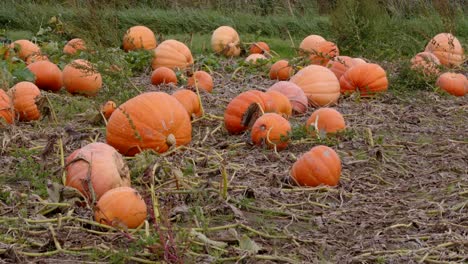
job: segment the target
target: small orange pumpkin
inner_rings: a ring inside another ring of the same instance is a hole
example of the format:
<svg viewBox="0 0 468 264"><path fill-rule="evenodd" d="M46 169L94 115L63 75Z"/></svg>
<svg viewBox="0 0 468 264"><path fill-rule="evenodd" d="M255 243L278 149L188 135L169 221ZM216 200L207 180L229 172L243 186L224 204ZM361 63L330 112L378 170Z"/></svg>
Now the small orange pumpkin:
<svg viewBox="0 0 468 264"><path fill-rule="evenodd" d="M94 96L98 93L102 86L102 79L101 75L93 66L90 62L82 59L78 59L65 66L62 73L63 75L63 83L67 91L73 94L81 94L89 96Z"/></svg>
<svg viewBox="0 0 468 264"><path fill-rule="evenodd" d="M102 104L101 111L106 119L107 120L108 120L117 107L116 103L112 101L107 101L103 106Z"/></svg>
<svg viewBox="0 0 468 264"><path fill-rule="evenodd" d="M250 54L256 54L254 53L261 54L268 54L270 50L270 49L267 43L263 42L257 42L255 43L254 43L250 46L249 51Z"/></svg>
<svg viewBox="0 0 468 264"><path fill-rule="evenodd" d="M316 48L314 49L308 53L311 64L321 65L323 66L327 65L327 64L329 60L334 58L339 55L339 50L335 43L328 41L323 41L319 43L318 43Z"/></svg>
<svg viewBox="0 0 468 264"><path fill-rule="evenodd" d="M139 25L141 26L134 26L128 29L125 34L123 38L123 49L126 51L141 49L149 50L153 49L157 47L157 43L156 38L152 30L147 27Z"/></svg>
<svg viewBox="0 0 468 264"><path fill-rule="evenodd" d="M120 187L107 191L99 200L95 208L95 221L106 225L123 228L136 228L144 223L147 216L147 207L145 202L138 192L134 189L130 187Z"/></svg>
<svg viewBox="0 0 468 264"><path fill-rule="evenodd" d="M193 74L188 80L187 85L193 87L197 86L199 89L211 93L213 88L213 80L210 74L204 71L197 71L193 73Z"/></svg>
<svg viewBox="0 0 468 264"><path fill-rule="evenodd" d="M345 72L340 79L341 93L352 93L359 89L361 96L366 97L374 95L377 93L385 92L388 88L388 82L385 70L377 64L369 63L354 66Z"/></svg>
<svg viewBox="0 0 468 264"><path fill-rule="evenodd" d="M314 111L308 119L306 123L308 131L314 136L318 133L320 135L330 133L335 133L343 130L346 128L345 121L341 113L336 110L332 108L324 107L326 108L320 108Z"/></svg>
<svg viewBox="0 0 468 264"><path fill-rule="evenodd" d="M9 95L12 100L15 111L18 116L20 121L27 121L38 120L41 116L40 111L36 103L39 98L41 94L39 89L34 83L23 81L13 86L9 91Z"/></svg>
<svg viewBox="0 0 468 264"><path fill-rule="evenodd" d="M465 61L465 57L463 47L459 41L456 37L449 33L440 33L430 40L425 49L426 52L430 52L434 54L439 60L442 65L449 67L459 66Z"/></svg>
<svg viewBox="0 0 468 264"><path fill-rule="evenodd" d="M18 57L23 60L26 61L27 58L32 55L37 55L41 53L41 51L39 47L31 41L23 39L22 39L14 41L10 45L10 49L14 49ZM7 57L9 57L8 51L5 55Z"/></svg>
<svg viewBox="0 0 468 264"><path fill-rule="evenodd" d="M37 61L27 66L27 67L35 76L35 83L37 87L43 90L55 92L59 91L62 88L63 84L62 76L62 72L57 65L47 60Z"/></svg>
<svg viewBox="0 0 468 264"><path fill-rule="evenodd" d="M256 64L258 60L267 60L267 58L262 54L255 53L250 55L245 59L245 63L246 62L253 64Z"/></svg>
<svg viewBox="0 0 468 264"><path fill-rule="evenodd" d="M441 74L437 80L436 85L450 94L457 96L463 96L467 93L468 89L468 81L465 75L458 73L457 73L448 72Z"/></svg>
<svg viewBox="0 0 468 264"><path fill-rule="evenodd" d="M293 73L294 72L292 67L290 66L288 61L286 60L279 60L272 65L269 73L270 79L283 81L289 79Z"/></svg>
<svg viewBox="0 0 468 264"><path fill-rule="evenodd" d="M91 202L93 191L96 199L101 198L103 194L112 189L123 186L130 186L130 171L123 158L114 148L104 143L94 142L76 150L66 158L66 185L77 189Z"/></svg>
<svg viewBox="0 0 468 264"><path fill-rule="evenodd" d="M325 185L334 186L338 184L341 174L341 160L335 151L329 147L321 145L314 147L309 151L302 155L293 165L291 171L291 176L298 185L315 187L322 184Z"/></svg>
<svg viewBox="0 0 468 264"><path fill-rule="evenodd" d="M178 146L190 143L192 136L192 128L189 116L186 110L183 106L177 99L163 92L147 92L130 99L118 107L111 116L107 124L107 143L114 147L122 154L128 156L133 156L143 150L148 149L152 149L160 153L167 151L170 147L174 145Z"/></svg>
<svg viewBox="0 0 468 264"><path fill-rule="evenodd" d="M327 106L331 105L336 104L340 95L340 84L333 72L327 68L322 66L316 65L309 65L298 72L289 80L294 83L300 87L304 92L308 98L310 105L315 106Z"/></svg>
<svg viewBox="0 0 468 264"><path fill-rule="evenodd" d="M276 107L276 113L281 114L284 118L288 119L292 114L292 106L287 96L278 91L270 90L264 93L268 95L272 98Z"/></svg>
<svg viewBox="0 0 468 264"><path fill-rule="evenodd" d="M411 59L411 64L412 64L411 68L414 70L421 72L426 76L436 75L440 72L438 68L440 64L440 62L438 58L432 53L428 52L421 52L417 54Z"/></svg>
<svg viewBox="0 0 468 264"><path fill-rule="evenodd" d="M282 150L286 148L288 144L289 139L289 135L291 132L291 127L289 122L283 117L275 113L266 113L257 119L254 124L252 128L251 135L252 142L256 145L262 146L265 145L270 149L275 148L278 150Z"/></svg>
<svg viewBox="0 0 468 264"><path fill-rule="evenodd" d="M185 69L194 63L194 61L190 49L183 43L173 39L169 39L164 41L154 49L154 56L152 62L152 68L156 69L163 66L173 69L173 70L178 69L182 70Z"/></svg>
<svg viewBox="0 0 468 264"><path fill-rule="evenodd" d="M87 49L86 48L85 41L79 38L74 38L67 42L63 49L63 52L66 54L71 55L75 54L79 51L83 51Z"/></svg>
<svg viewBox="0 0 468 264"><path fill-rule="evenodd" d="M308 99L303 90L298 86L294 83L286 81L280 81L271 86L267 91L277 91L285 95L289 100L291 104L293 111L300 114L307 112L308 103Z"/></svg>
<svg viewBox="0 0 468 264"><path fill-rule="evenodd" d="M0 89L0 123L1 123L3 119L5 122L9 124L13 124L14 118L14 108L11 100L7 93L4 90Z"/></svg>
<svg viewBox="0 0 468 264"><path fill-rule="evenodd" d="M182 104L187 111L191 118L193 114L196 118L202 116L203 112L200 103L199 99L196 93L190 90L186 89L181 89L172 94L173 98L174 97Z"/></svg>
<svg viewBox="0 0 468 264"><path fill-rule="evenodd" d="M153 85L166 84L172 83L176 85L177 85L177 77L175 73L172 69L163 66L156 69L152 72L151 78L151 82Z"/></svg>
<svg viewBox="0 0 468 264"><path fill-rule="evenodd" d="M318 35L310 35L303 39L303 40L300 44L299 49L299 53L302 57L303 56L307 54L310 54L315 50L317 49L320 43L326 41L324 38Z"/></svg>
<svg viewBox="0 0 468 264"><path fill-rule="evenodd" d="M236 30L231 27L227 26L220 26L213 32L211 40L211 44L213 51L217 54L221 54L227 57L232 57L239 56L241 51L239 46L240 44L240 39L238 34Z"/></svg>

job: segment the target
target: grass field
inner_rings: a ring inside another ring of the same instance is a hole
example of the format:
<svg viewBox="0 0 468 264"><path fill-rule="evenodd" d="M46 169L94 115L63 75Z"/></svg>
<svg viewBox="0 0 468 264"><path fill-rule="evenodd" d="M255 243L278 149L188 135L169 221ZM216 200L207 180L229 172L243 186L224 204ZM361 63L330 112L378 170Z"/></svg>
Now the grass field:
<svg viewBox="0 0 468 264"><path fill-rule="evenodd" d="M41 120L7 126L0 124L0 262L11 263L36 262L43 263L467 263L468 193L468 106L467 97L453 97L436 87L434 78L428 78L410 69L409 59L424 48L429 39L440 32L452 32L468 48L468 18L463 1L387 1L384 6L370 0L305 1L162 1L6 1L0 3L0 36L4 40L31 39L40 45L43 52L62 69L73 59L82 58L94 63L102 75L104 85L96 97L73 96L63 89L57 93L41 91L46 101ZM99 113L100 105L111 99L119 105L141 93L152 91L173 92L186 86L187 72L178 71L179 85L151 85L151 53L146 51L124 52L120 47L125 29L136 24L145 24L156 33L158 42L172 38L182 41L191 49L195 62L191 70L203 69L211 73L214 81L214 92L199 95L206 114L192 121L192 140L189 145L176 147L162 154L150 150L125 160L130 169L132 185L143 197L148 207L148 216L143 226L136 229L114 228L93 221L94 204L86 204L79 194L63 186L64 159L75 150L92 142L106 142L106 122ZM276 82L267 77L272 62L284 58L297 63L296 70L304 66L297 49L303 38L310 34L319 34L337 43L341 54L364 58L380 65L386 70L390 86L387 92L374 98L362 98L357 95L341 96L335 108L343 114L348 128L344 132L328 137L314 137L307 133L304 124L315 108L310 107L306 113L289 118L292 128L290 146L278 153L251 144L250 132L231 136L225 129L223 115L227 104L241 92L254 89L264 91ZM303 153L318 145L328 145L341 157L342 169L340 183L335 187L323 186L309 188L296 186L289 177L291 166ZM239 58L225 58L213 54L210 44L211 31L223 24L233 25L238 31L245 49L253 41L266 41L274 51L273 60L257 65L245 64L245 53ZM7 90L18 82L35 80L22 61L6 60L0 55L0 89ZM65 42L74 37L84 38L93 51L71 56L62 53ZM467 61L463 65L449 70L468 75ZM115 65L122 71L108 70Z"/></svg>

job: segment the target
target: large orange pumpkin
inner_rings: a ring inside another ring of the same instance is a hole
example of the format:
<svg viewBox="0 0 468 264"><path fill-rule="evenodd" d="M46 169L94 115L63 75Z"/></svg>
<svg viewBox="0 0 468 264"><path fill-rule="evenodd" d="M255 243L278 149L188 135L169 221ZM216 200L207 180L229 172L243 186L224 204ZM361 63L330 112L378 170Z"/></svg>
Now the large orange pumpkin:
<svg viewBox="0 0 468 264"><path fill-rule="evenodd" d="M252 54L258 53L259 54L268 54L270 50L270 49L267 43L263 42L256 42L251 45L249 49L249 53Z"/></svg>
<svg viewBox="0 0 468 264"><path fill-rule="evenodd" d="M17 56L21 59L25 61L29 56L36 55L40 54L41 52L40 48L35 44L32 42L28 40L22 39L14 41L10 45L10 49L14 49L16 53ZM9 57L8 53L4 56Z"/></svg>
<svg viewBox="0 0 468 264"><path fill-rule="evenodd" d="M8 92L12 100L15 111L18 116L20 121L27 121L38 120L41 116L40 111L36 103L39 98L41 93L38 87L33 83L24 81L17 84L11 88Z"/></svg>
<svg viewBox="0 0 468 264"><path fill-rule="evenodd" d="M192 135L192 128L189 116L183 105L175 98L163 92L147 92L130 99L118 107L111 116L107 125L107 142L125 156L132 156L146 149L152 149L160 153L167 151L173 145L181 146L190 143Z"/></svg>
<svg viewBox="0 0 468 264"><path fill-rule="evenodd" d="M151 79L151 83L155 85L172 83L176 85L178 81L177 78L176 74L172 69L163 66L156 69L152 72Z"/></svg>
<svg viewBox="0 0 468 264"><path fill-rule="evenodd" d="M325 185L334 186L338 184L341 174L341 160L335 151L329 147L321 145L314 147L309 151L302 155L293 165L291 171L291 176L298 185L315 187L322 184Z"/></svg>
<svg viewBox="0 0 468 264"><path fill-rule="evenodd" d="M417 54L411 59L412 69L422 73L427 76L436 75L440 72L438 67L440 63L439 59L432 53L428 52L421 52Z"/></svg>
<svg viewBox="0 0 468 264"><path fill-rule="evenodd" d="M12 102L10 98L6 92L4 90L0 89L0 123L4 120L5 122L9 124L13 124L14 118L14 110Z"/></svg>
<svg viewBox="0 0 468 264"><path fill-rule="evenodd" d="M458 73L457 73L448 72L441 74L437 80L436 85L450 94L457 96L463 96L467 93L468 89L468 81L465 75Z"/></svg>
<svg viewBox="0 0 468 264"><path fill-rule="evenodd" d="M218 54L221 54L227 57L240 56L240 39L238 34L234 28L227 26L221 26L214 31L212 35L211 41L211 45L214 52Z"/></svg>
<svg viewBox="0 0 468 264"><path fill-rule="evenodd" d="M314 50L316 50L321 42L325 42L326 41L325 38L322 37L318 35L310 35L303 39L303 40L300 44L299 49L299 53L302 57L303 56L307 54L311 54Z"/></svg>
<svg viewBox="0 0 468 264"><path fill-rule="evenodd" d="M288 61L286 60L279 60L272 65L269 73L270 79L283 81L289 79L293 73L294 72L292 67L290 66Z"/></svg>
<svg viewBox="0 0 468 264"><path fill-rule="evenodd" d="M274 102L276 110L275 112L282 115L285 119L289 118L292 114L292 106L287 96L282 93L278 91L272 90L268 90L265 94L269 95L272 99Z"/></svg>
<svg viewBox="0 0 468 264"><path fill-rule="evenodd" d="M187 85L195 88L196 85L200 90L202 90L211 93L213 88L213 80L211 76L211 75L204 71L197 71L193 73L193 75L187 80Z"/></svg>
<svg viewBox="0 0 468 264"><path fill-rule="evenodd" d="M75 54L79 51L83 51L87 49L86 48L85 41L79 38L74 38L67 42L63 49L63 52L66 54L71 55Z"/></svg>
<svg viewBox="0 0 468 264"><path fill-rule="evenodd" d="M378 93L386 91L388 87L388 82L385 70L377 64L369 63L358 65L351 68L344 73L340 79L341 93L351 93L356 91L360 91L361 96L365 97L374 95Z"/></svg>
<svg viewBox="0 0 468 264"><path fill-rule="evenodd" d="M441 64L448 67L452 67L461 65L465 61L465 57L463 47L459 41L456 37L449 33L440 33L430 40L425 49L426 52L430 52L434 54L439 59Z"/></svg>
<svg viewBox="0 0 468 264"><path fill-rule="evenodd" d="M147 216L147 207L145 202L138 192L134 189L130 187L118 187L120 188L115 188L105 193L98 202L95 208L95 221L106 225L123 228L135 228L143 224Z"/></svg>
<svg viewBox="0 0 468 264"><path fill-rule="evenodd" d="M65 185L78 189L88 200L92 201L92 198L99 199L103 194L112 189L123 186L130 186L130 171L123 158L114 148L104 143L97 142L91 143L75 151L66 158L66 181ZM91 196L94 192L95 197Z"/></svg>
<svg viewBox="0 0 468 264"><path fill-rule="evenodd" d="M320 108L314 111L308 119L306 123L308 131L314 136L318 133L320 135L331 133L335 133L343 130L346 128L345 121L341 113L336 110L332 108L324 107L326 108Z"/></svg>
<svg viewBox="0 0 468 264"><path fill-rule="evenodd" d="M298 72L289 80L294 83L300 87L304 92L308 98L309 102L312 106L325 106L332 105L336 103L340 95L340 84L334 73L327 68L322 66L316 65L309 65Z"/></svg>
<svg viewBox="0 0 468 264"><path fill-rule="evenodd" d="M325 66L328 62L329 60L334 58L339 55L339 50L335 43L328 41L324 41L318 43L316 48L310 51L309 55L309 59L311 63L311 64L315 64Z"/></svg>
<svg viewBox="0 0 468 264"><path fill-rule="evenodd" d="M281 150L287 147L289 139L289 135L291 132L291 127L289 122L283 117L275 113L266 113L257 119L252 127L251 136L252 141L255 145L264 146L271 149L276 147L277 150Z"/></svg>
<svg viewBox="0 0 468 264"><path fill-rule="evenodd" d="M35 83L38 88L49 91L55 92L59 91L62 87L63 83L62 76L62 72L57 65L47 60L37 61L27 66L27 67L35 76Z"/></svg>
<svg viewBox="0 0 468 264"><path fill-rule="evenodd" d="M157 43L155 35L152 30L144 26L133 26L127 30L123 38L123 49L126 51L141 49L149 50L153 49L157 47Z"/></svg>
<svg viewBox="0 0 468 264"><path fill-rule="evenodd" d="M163 66L170 68L174 70L179 69L183 70L193 64L194 62L190 49L183 43L172 39L163 41L160 45L158 45L154 51L154 57L152 61L152 68L156 69Z"/></svg>
<svg viewBox="0 0 468 264"><path fill-rule="evenodd" d="M339 80L344 73L350 68L353 66L366 63L366 62L361 59L357 58L352 58L348 56L338 56L328 62L326 67L328 68L334 73L338 80Z"/></svg>
<svg viewBox="0 0 468 264"><path fill-rule="evenodd" d="M90 96L94 96L98 93L102 86L102 79L101 75L93 66L90 62L82 59L78 59L65 66L62 73L63 75L63 83L67 91L73 94L80 94Z"/></svg>
<svg viewBox="0 0 468 264"><path fill-rule="evenodd" d="M200 103L199 99L196 93L190 90L186 89L180 89L172 94L172 96L176 98L184 107L187 111L191 118L193 114L196 117L200 117L203 113Z"/></svg>
<svg viewBox="0 0 468 264"><path fill-rule="evenodd" d="M267 91L277 91L285 95L289 100L292 106L293 111L300 114L305 113L307 110L308 103L308 99L303 90L298 86L294 83L287 81L280 81L271 86Z"/></svg>

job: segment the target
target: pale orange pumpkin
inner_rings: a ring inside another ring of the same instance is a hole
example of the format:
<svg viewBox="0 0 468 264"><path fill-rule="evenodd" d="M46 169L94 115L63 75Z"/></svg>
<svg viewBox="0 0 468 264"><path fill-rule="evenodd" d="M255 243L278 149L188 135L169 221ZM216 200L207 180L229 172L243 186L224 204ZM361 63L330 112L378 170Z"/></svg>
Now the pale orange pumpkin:
<svg viewBox="0 0 468 264"><path fill-rule="evenodd" d="M194 63L194 61L190 49L183 43L173 39L169 39L164 41L160 44L154 50L154 56L152 62L152 68L156 69L160 67L167 67L174 70L178 69L182 70L185 69Z"/></svg>
<svg viewBox="0 0 468 264"><path fill-rule="evenodd" d="M13 103L14 109L20 121L27 121L38 120L41 116L40 110L36 104L40 97L41 93L38 87L34 83L23 81L13 86L8 92Z"/></svg>
<svg viewBox="0 0 468 264"><path fill-rule="evenodd" d="M439 68L440 62L438 58L432 53L428 52L421 52L417 54L411 59L411 64L412 64L411 68L416 71L423 73L426 76L431 76L439 74Z"/></svg>
<svg viewBox="0 0 468 264"><path fill-rule="evenodd" d="M339 55L339 50L335 43L328 41L323 41L318 43L316 47L309 52L308 56L311 63L312 64L321 65L323 66L328 65L327 64L329 60L334 58Z"/></svg>
<svg viewBox="0 0 468 264"><path fill-rule="evenodd" d="M198 117L202 116L203 112L200 103L200 101L196 93L190 90L186 89L180 89L172 94L172 96L176 98L184 107L187 111L190 117L194 116Z"/></svg>
<svg viewBox="0 0 468 264"><path fill-rule="evenodd" d="M152 72L151 79L151 83L155 85L172 83L176 85L177 85L178 82L176 74L173 70L167 67L162 66L156 69Z"/></svg>
<svg viewBox="0 0 468 264"><path fill-rule="evenodd" d="M369 63L358 65L351 68L344 73L340 79L341 93L352 93L359 90L361 96L366 97L374 95L377 93L385 92L388 88L388 82L385 70L377 64Z"/></svg>
<svg viewBox="0 0 468 264"><path fill-rule="evenodd" d="M263 42L256 42L251 45L249 49L249 53L252 54L258 53L259 54L268 54L270 50L270 49L267 43Z"/></svg>
<svg viewBox="0 0 468 264"><path fill-rule="evenodd" d="M449 67L459 66L465 61L465 57L463 47L459 41L456 37L449 33L440 33L430 40L425 49L426 52L430 52L434 54L439 60L442 65Z"/></svg>
<svg viewBox="0 0 468 264"><path fill-rule="evenodd" d="M294 72L292 67L290 66L288 61L286 60L279 60L272 65L269 73L270 79L283 81L288 79L292 76Z"/></svg>
<svg viewBox="0 0 468 264"><path fill-rule="evenodd" d="M352 58L348 56L338 56L328 62L326 67L328 68L334 73L338 80L339 80L344 73L350 68L353 66L366 63L364 60L357 58Z"/></svg>
<svg viewBox="0 0 468 264"><path fill-rule="evenodd" d="M82 59L78 59L73 61L69 64L65 66L62 73L63 79L63 84L68 92L75 94L80 94L90 96L94 96L98 93L102 86L102 79L101 75L94 67L90 62Z"/></svg>
<svg viewBox="0 0 468 264"><path fill-rule="evenodd" d="M86 46L85 41L79 38L75 38L70 40L69 40L64 47L63 50L64 53L70 55L76 54L78 51L82 51L86 50Z"/></svg>
<svg viewBox="0 0 468 264"><path fill-rule="evenodd" d="M250 55L245 59L245 63L246 62L253 64L256 64L258 60L267 60L267 58L262 54L255 53Z"/></svg>
<svg viewBox="0 0 468 264"><path fill-rule="evenodd" d="M436 86L447 92L452 95L459 96L463 96L467 93L468 89L468 81L465 75L458 73L447 72L440 75L436 82Z"/></svg>
<svg viewBox="0 0 468 264"><path fill-rule="evenodd" d="M101 110L100 110L106 119L107 121L115 110L116 110L117 106L115 102L111 101L107 101L103 106L102 104Z"/></svg>
<svg viewBox="0 0 468 264"><path fill-rule="evenodd" d="M334 73L332 71L325 67L317 65L309 65L298 72L289 80L294 83L300 87L304 92L308 98L310 105L315 106L327 106L336 104L337 101L340 95L340 84Z"/></svg>
<svg viewBox="0 0 468 264"><path fill-rule="evenodd" d="M10 45L10 49L14 49L15 52L18 57L23 60L26 61L27 58L32 55L36 55L41 54L41 51L39 47L31 41L23 39L22 39L14 41ZM9 53L8 52L4 55L9 58Z"/></svg>
<svg viewBox="0 0 468 264"><path fill-rule="evenodd" d="M55 92L59 91L63 85L62 72L57 65L47 60L37 61L27 66L27 67L35 76L35 83L38 88L43 90Z"/></svg>
<svg viewBox="0 0 468 264"><path fill-rule="evenodd" d="M227 26L218 27L213 33L211 40L211 45L214 52L218 54L221 54L227 57L232 57L240 55L240 39L238 34L234 28Z"/></svg>
<svg viewBox="0 0 468 264"><path fill-rule="evenodd" d="M276 113L280 114L282 116L287 119L288 118L292 115L292 106L287 96L282 93L278 91L273 90L269 90L264 93L268 95L273 99L273 100L276 107Z"/></svg>
<svg viewBox="0 0 468 264"><path fill-rule="evenodd" d="M256 145L265 146L270 149L275 148L278 150L282 150L286 148L288 144L289 139L289 135L291 132L291 127L289 122L283 117L275 113L266 113L257 119L254 124L252 128L251 135L252 142Z"/></svg>
<svg viewBox="0 0 468 264"><path fill-rule="evenodd" d="M193 72L193 75L188 79L187 84L187 85L195 88L195 86L199 88L201 90L211 93L213 88L213 80L210 74L204 71L199 71Z"/></svg>
<svg viewBox="0 0 468 264"><path fill-rule="evenodd" d="M271 86L267 91L277 91L285 95L289 100L291 104L292 108L295 113L301 114L307 112L308 103L308 99L303 90L298 86L294 83L286 81L280 81Z"/></svg>
<svg viewBox="0 0 468 264"><path fill-rule="evenodd" d="M329 133L335 133L344 130L346 127L345 121L341 113L336 110L332 108L324 107L326 108L320 108L314 111L311 115L306 122L307 129L312 136L328 134Z"/></svg>
<svg viewBox="0 0 468 264"><path fill-rule="evenodd" d="M147 217L147 207L145 202L139 193L134 189L130 187L118 187L120 188L115 188L105 193L99 200L95 208L95 212L94 217L96 222L107 225L119 228L136 228L144 223L144 222Z"/></svg>
<svg viewBox="0 0 468 264"><path fill-rule="evenodd" d="M130 186L130 171L123 158L113 147L104 143L94 142L76 150L66 158L66 186L72 187L78 190L90 201L101 198L104 193L114 188L125 186Z"/></svg>
<svg viewBox="0 0 468 264"><path fill-rule="evenodd" d="M149 50L153 49L157 47L157 43L155 35L152 30L145 26L134 26L128 29L125 34L123 38L123 49L126 51L141 49Z"/></svg>
<svg viewBox="0 0 468 264"><path fill-rule="evenodd" d="M179 146L189 144L192 137L192 128L189 115L183 105L174 97L162 92L147 92L130 99L118 107L111 116L107 125L107 143L114 147L122 154L128 156L132 156L143 150L152 149L160 153L167 151L173 145Z"/></svg>
<svg viewBox="0 0 468 264"><path fill-rule="evenodd" d="M298 185L315 187L323 184L324 185L334 186L338 184L341 174L342 167L340 158L332 148L326 146L320 145L314 147L309 151L302 155L293 165L291 171L291 177Z"/></svg>
<svg viewBox="0 0 468 264"><path fill-rule="evenodd" d="M310 35L305 38L304 38L300 44L299 49L299 53L302 57L303 56L307 54L310 54L315 50L317 49L320 43L326 41L325 38L322 37L318 35Z"/></svg>
<svg viewBox="0 0 468 264"><path fill-rule="evenodd" d="M4 90L0 89L0 124L3 120L4 121L9 124L13 124L14 120L14 108L11 100L7 93Z"/></svg>

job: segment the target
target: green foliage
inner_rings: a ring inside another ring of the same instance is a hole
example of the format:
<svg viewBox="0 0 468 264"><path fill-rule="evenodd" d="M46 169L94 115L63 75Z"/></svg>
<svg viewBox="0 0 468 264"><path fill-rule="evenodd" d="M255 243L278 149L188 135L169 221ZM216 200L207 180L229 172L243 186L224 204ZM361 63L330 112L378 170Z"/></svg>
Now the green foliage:
<svg viewBox="0 0 468 264"><path fill-rule="evenodd" d="M399 75L394 75L389 77L390 89L396 92L408 92L420 90L432 91L438 75L426 76L420 71L415 70L411 69L411 65L410 61L404 61L399 63L398 62L399 67L398 71Z"/></svg>

